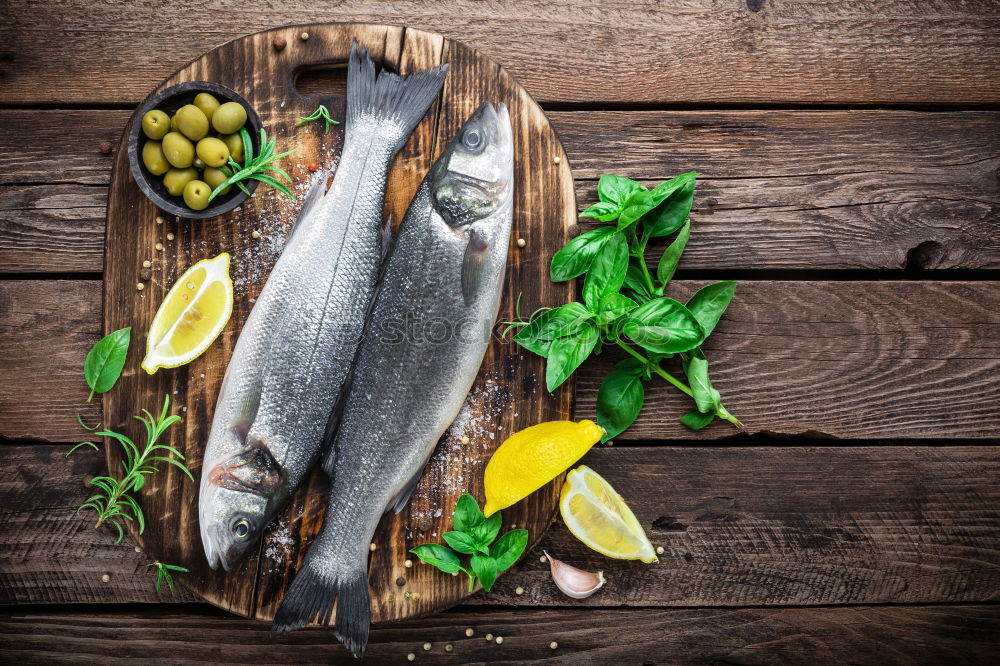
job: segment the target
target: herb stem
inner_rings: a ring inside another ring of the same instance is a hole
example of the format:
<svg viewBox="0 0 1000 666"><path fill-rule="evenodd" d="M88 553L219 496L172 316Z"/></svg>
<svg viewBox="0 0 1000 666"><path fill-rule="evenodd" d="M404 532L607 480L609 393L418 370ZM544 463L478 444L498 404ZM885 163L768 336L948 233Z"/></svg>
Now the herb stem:
<svg viewBox="0 0 1000 666"><path fill-rule="evenodd" d="M620 340L615 342L623 349L639 361L649 366L651 370L674 386L689 397L693 397L693 393L688 386L668 373L644 356Z"/></svg>
<svg viewBox="0 0 1000 666"><path fill-rule="evenodd" d="M86 401L87 403L91 403L92 400L95 394L95 391L92 389Z"/></svg>

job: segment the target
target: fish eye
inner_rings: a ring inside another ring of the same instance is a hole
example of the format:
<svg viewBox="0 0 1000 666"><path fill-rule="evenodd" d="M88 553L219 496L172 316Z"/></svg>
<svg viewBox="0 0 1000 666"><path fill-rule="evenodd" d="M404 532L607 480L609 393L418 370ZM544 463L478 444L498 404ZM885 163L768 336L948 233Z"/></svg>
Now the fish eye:
<svg viewBox="0 0 1000 666"><path fill-rule="evenodd" d="M475 128L470 128L464 133L462 141L465 146L470 149L477 149L482 143L483 138L479 130Z"/></svg>
<svg viewBox="0 0 1000 666"><path fill-rule="evenodd" d="M236 537L243 540L249 536L251 529L251 525L249 521L243 519L236 522L233 526L233 531Z"/></svg>

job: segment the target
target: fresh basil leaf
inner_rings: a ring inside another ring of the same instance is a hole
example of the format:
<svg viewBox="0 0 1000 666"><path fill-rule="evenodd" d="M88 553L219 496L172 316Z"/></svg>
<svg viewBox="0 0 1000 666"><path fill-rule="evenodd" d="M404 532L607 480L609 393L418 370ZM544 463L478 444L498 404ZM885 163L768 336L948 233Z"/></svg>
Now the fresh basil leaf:
<svg viewBox="0 0 1000 666"><path fill-rule="evenodd" d="M84 371L86 381L91 390L88 402L92 399L95 393L105 393L113 387L121 375L125 363L130 342L130 336L131 326L111 332L92 347L85 358Z"/></svg>
<svg viewBox="0 0 1000 666"><path fill-rule="evenodd" d="M699 346L689 351L683 364L683 368L691 389L696 406L700 412L714 413L721 404L721 393L713 387L710 381L708 371L708 361Z"/></svg>
<svg viewBox="0 0 1000 666"><path fill-rule="evenodd" d="M618 205L601 201L587 208L578 215L581 217L589 217L597 219L604 222L608 222L617 218L621 208Z"/></svg>
<svg viewBox="0 0 1000 666"><path fill-rule="evenodd" d="M548 349L546 368L546 385L549 392L553 391L567 379L592 352L600 337L599 329L593 320L588 320L586 328L570 335L564 336L552 341Z"/></svg>
<svg viewBox="0 0 1000 666"><path fill-rule="evenodd" d="M605 295L601 300L598 310L597 321L599 325L605 325L629 313L637 307L637 303L633 300L618 293L611 293Z"/></svg>
<svg viewBox="0 0 1000 666"><path fill-rule="evenodd" d="M453 515L453 526L456 531L469 533L477 526L483 523L485 519L477 501L471 495L466 493L460 496Z"/></svg>
<svg viewBox="0 0 1000 666"><path fill-rule="evenodd" d="M674 275L680 259L688 241L690 233L690 222L689 220L684 223L673 242L666 248L660 259L657 269L657 277L664 289Z"/></svg>
<svg viewBox="0 0 1000 666"><path fill-rule="evenodd" d="M627 268L624 285L633 292L636 300L643 303L654 297L650 291L644 275L638 265L632 264Z"/></svg>
<svg viewBox="0 0 1000 666"><path fill-rule="evenodd" d="M471 529L471 535L477 547L481 551L487 551L490 545L498 535L501 525L501 514L498 510L482 522Z"/></svg>
<svg viewBox="0 0 1000 666"><path fill-rule="evenodd" d="M704 413L700 412L695 408L684 414L680 420L682 424L693 430L700 430L707 426L714 420L715 416L713 413Z"/></svg>
<svg viewBox="0 0 1000 666"><path fill-rule="evenodd" d="M650 238L666 236L674 232L687 220L692 206L697 172L689 172L680 175L654 188L653 192L657 194L668 193L663 201L643 217L642 224L645 235Z"/></svg>
<svg viewBox="0 0 1000 666"><path fill-rule="evenodd" d="M586 276L583 287L583 294L584 302L591 311L596 312L602 299L606 294L618 292L624 282L629 262L628 242L624 234L620 232L615 232L606 240L601 249L595 256Z"/></svg>
<svg viewBox="0 0 1000 666"><path fill-rule="evenodd" d="M410 550L410 552L416 555L420 560L437 568L445 573L453 573L458 572L461 568L460 560L457 554L447 547L439 544L423 544Z"/></svg>
<svg viewBox="0 0 1000 666"><path fill-rule="evenodd" d="M554 282L559 282L571 279L584 273L589 269L595 257L600 251L604 244L615 230L613 227L600 227L577 236L571 240L561 249L553 255L550 266L550 279Z"/></svg>
<svg viewBox="0 0 1000 666"><path fill-rule="evenodd" d="M696 292L688 301L686 305L699 322L704 330L706 338L713 331L720 318L727 308L732 299L738 283L734 281L722 281L707 285Z"/></svg>
<svg viewBox="0 0 1000 666"><path fill-rule="evenodd" d="M605 377L600 387L596 405L597 423L606 430L601 442L606 442L621 433L633 424L640 412L644 402L643 369L635 364L622 362ZM638 363L635 359L625 359Z"/></svg>
<svg viewBox="0 0 1000 666"><path fill-rule="evenodd" d="M635 181L625 177L606 173L601 176L598 183L598 194L600 201L616 205L620 211L634 192L646 189Z"/></svg>
<svg viewBox="0 0 1000 666"><path fill-rule="evenodd" d="M617 227L620 232L631 226L644 215L655 207L658 202L654 201L653 195L647 190L644 189L633 192L623 207L618 219Z"/></svg>
<svg viewBox="0 0 1000 666"><path fill-rule="evenodd" d="M645 303L629 314L624 327L625 334L635 342L646 349L660 353L675 353L689 350L699 345L705 337L702 327L688 309L680 303L667 297L662 297Z"/></svg>
<svg viewBox="0 0 1000 666"><path fill-rule="evenodd" d="M566 335L572 335L588 327L594 315L581 304L576 302L572 302L547 311L532 319L528 325L521 328L513 338L521 346L547 359L552 341Z"/></svg>
<svg viewBox="0 0 1000 666"><path fill-rule="evenodd" d="M485 591L489 592L496 581L497 571L496 561L492 557L477 554L472 557L470 563L472 569Z"/></svg>
<svg viewBox="0 0 1000 666"><path fill-rule="evenodd" d="M452 549L460 553L468 554L477 553L476 545L471 535L464 532L456 531L444 532L442 536Z"/></svg>
<svg viewBox="0 0 1000 666"><path fill-rule="evenodd" d="M513 566L523 553L527 545L528 539L528 531L524 529L514 529L504 534L490 549L490 555L495 559L495 566L498 573L504 571Z"/></svg>

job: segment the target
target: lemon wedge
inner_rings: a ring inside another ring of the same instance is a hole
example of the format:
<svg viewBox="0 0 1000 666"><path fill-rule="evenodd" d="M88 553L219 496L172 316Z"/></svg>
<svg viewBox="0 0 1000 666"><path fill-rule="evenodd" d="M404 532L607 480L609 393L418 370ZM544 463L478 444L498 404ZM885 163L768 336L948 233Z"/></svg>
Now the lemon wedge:
<svg viewBox="0 0 1000 666"><path fill-rule="evenodd" d="M592 421L584 420L577 423L570 421L556 421L544 422L524 429L512 435L502 443L494 453L487 465L484 475L486 502L484 513L487 517L521 500L558 476L583 456L605 433L604 429Z"/></svg>
<svg viewBox="0 0 1000 666"><path fill-rule="evenodd" d="M172 368L188 363L202 354L216 339L230 319L233 303L233 285L229 276L230 254L223 253L214 258L203 260L191 266L174 284L159 307L147 335L146 354L140 366L149 374L153 374L160 368Z"/></svg>
<svg viewBox="0 0 1000 666"><path fill-rule="evenodd" d="M561 516L572 534L590 548L611 558L631 560L637 559L647 563L658 562L656 554L641 525L623 499L608 482L588 467L583 465L569 472L561 492L560 503Z"/></svg>

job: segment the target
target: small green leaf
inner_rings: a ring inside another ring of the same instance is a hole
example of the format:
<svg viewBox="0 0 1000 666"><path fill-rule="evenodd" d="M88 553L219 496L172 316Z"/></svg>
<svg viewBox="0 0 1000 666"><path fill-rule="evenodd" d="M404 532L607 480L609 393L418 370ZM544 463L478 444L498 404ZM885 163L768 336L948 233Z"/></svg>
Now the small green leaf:
<svg viewBox="0 0 1000 666"><path fill-rule="evenodd" d="M409 551L416 555L420 560L437 568L443 572L451 574L457 572L462 569L458 555L448 547L438 544L423 544Z"/></svg>
<svg viewBox="0 0 1000 666"><path fill-rule="evenodd" d="M626 359L606 376L599 389L596 408L597 422L606 432L601 442L607 442L631 426L639 415L644 401L644 389L643 382L644 368L634 359Z"/></svg>
<svg viewBox="0 0 1000 666"><path fill-rule="evenodd" d="M475 542L471 535L460 531L450 531L441 535L451 548L460 553L468 554L477 553L477 548Z"/></svg>
<svg viewBox="0 0 1000 666"><path fill-rule="evenodd" d="M606 325L616 320L632 311L637 307L637 303L633 300L618 293L611 293L605 295L601 300L598 310L597 321L599 325Z"/></svg>
<svg viewBox="0 0 1000 666"><path fill-rule="evenodd" d="M85 358L84 369L86 382L91 389L91 393L88 402L92 399L95 393L105 393L113 387L121 375L126 359L130 341L131 326L110 333L92 347Z"/></svg>
<svg viewBox="0 0 1000 666"><path fill-rule="evenodd" d="M572 239L561 249L553 255L550 266L550 279L554 282L559 282L571 279L584 273L589 269L595 257L600 251L606 241L616 230L612 227L601 227L579 235Z"/></svg>
<svg viewBox="0 0 1000 666"><path fill-rule="evenodd" d="M453 525L455 530L468 533L475 527L484 521L484 515L479 507L478 503L472 495L466 493L461 496L457 502L453 517Z"/></svg>
<svg viewBox="0 0 1000 666"><path fill-rule="evenodd" d="M680 420L682 424L691 429L696 431L702 429L710 424L714 420L715 415L711 413L704 413L700 412L695 408L684 414Z"/></svg>
<svg viewBox="0 0 1000 666"><path fill-rule="evenodd" d="M486 592L490 591L496 581L497 571L496 561L490 556L486 556L477 554L472 556L470 563L472 570Z"/></svg>
<svg viewBox="0 0 1000 666"><path fill-rule="evenodd" d="M666 195L661 203L644 216L642 222L644 233L649 238L666 236L677 230L688 218L692 205L696 179L699 174L695 172L689 172L680 175L654 188L654 196Z"/></svg>
<svg viewBox="0 0 1000 666"><path fill-rule="evenodd" d="M599 202L584 210L578 215L581 217L588 217L597 219L603 222L608 222L617 219L620 209L617 205L605 202Z"/></svg>
<svg viewBox="0 0 1000 666"><path fill-rule="evenodd" d="M626 272L624 286L631 290L637 301L644 303L655 296L650 291L644 275L640 267L635 264L630 264Z"/></svg>
<svg viewBox="0 0 1000 666"><path fill-rule="evenodd" d="M549 349L553 341L565 336L573 335L590 327L594 316L582 304L572 302L544 312L534 318L513 337L514 341L523 347L543 357L548 357Z"/></svg>
<svg viewBox="0 0 1000 666"><path fill-rule="evenodd" d="M527 545L528 539L528 531L524 529L514 529L504 534L490 549L490 555L495 559L495 568L498 573L504 571L513 566L523 553Z"/></svg>
<svg viewBox="0 0 1000 666"><path fill-rule="evenodd" d="M564 336L552 341L548 349L546 368L546 382L547 390L552 392L566 380L583 362L590 355L600 338L600 331L596 324L593 320L588 320L585 328L569 335Z"/></svg>
<svg viewBox="0 0 1000 666"><path fill-rule="evenodd" d="M601 176L598 183L598 194L600 201L613 204L620 209L624 207L629 198L633 193L644 189L640 184L628 178L613 174L606 173Z"/></svg>
<svg viewBox="0 0 1000 666"><path fill-rule="evenodd" d="M661 353L675 353L689 350L699 345L705 337L701 326L692 314L685 306L673 299L662 297L643 304L629 314L623 329L626 335L642 347L651 351Z"/></svg>
<svg viewBox="0 0 1000 666"><path fill-rule="evenodd" d="M585 304L592 311L596 312L601 300L606 294L618 292L624 283L629 261L628 243L625 235L620 232L616 232L607 238L599 252L595 256L592 263L587 272L582 291Z"/></svg>
<svg viewBox="0 0 1000 666"><path fill-rule="evenodd" d="M684 361L683 366L697 408L700 412L713 413L721 406L721 395L711 384L708 372L708 361L699 346L687 353L687 357Z"/></svg>
<svg viewBox="0 0 1000 666"><path fill-rule="evenodd" d="M698 290L688 301L686 306L699 322L704 330L706 338L712 332L731 301L738 283L734 281L722 281L707 285Z"/></svg>
<svg viewBox="0 0 1000 666"><path fill-rule="evenodd" d="M682 254L688 241L690 233L690 221L685 221L678 234L674 240L665 250L659 261L657 269L657 277L663 287L667 285L672 278L675 272Z"/></svg>
<svg viewBox="0 0 1000 666"><path fill-rule="evenodd" d="M617 230L623 231L632 225L648 212L656 206L658 202L653 198L653 194L646 189L633 191L624 205L618 219Z"/></svg>
<svg viewBox="0 0 1000 666"><path fill-rule="evenodd" d="M496 538L501 526L501 512L497 511L487 518L482 522L471 529L471 535L477 547L481 551L487 551L490 545Z"/></svg>

